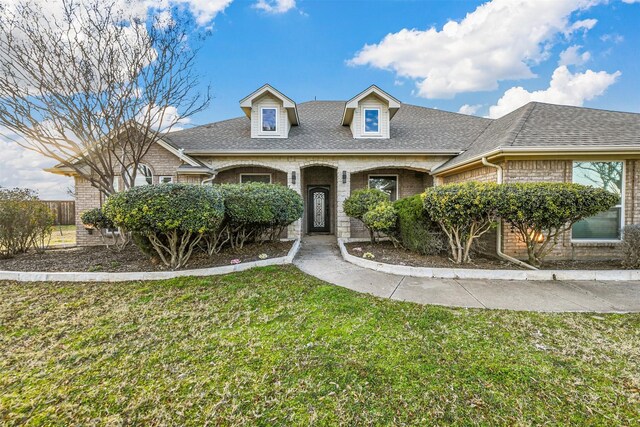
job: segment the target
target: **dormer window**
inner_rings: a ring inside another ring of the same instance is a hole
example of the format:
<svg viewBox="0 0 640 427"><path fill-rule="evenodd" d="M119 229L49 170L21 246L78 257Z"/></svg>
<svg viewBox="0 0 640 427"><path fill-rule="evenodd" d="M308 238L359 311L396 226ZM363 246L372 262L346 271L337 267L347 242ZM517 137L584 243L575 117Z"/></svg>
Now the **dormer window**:
<svg viewBox="0 0 640 427"><path fill-rule="evenodd" d="M365 134L380 134L380 109L375 109L365 108L363 117L364 117L363 129Z"/></svg>
<svg viewBox="0 0 640 427"><path fill-rule="evenodd" d="M261 108L261 126L262 132L272 132L277 133L277 108Z"/></svg>

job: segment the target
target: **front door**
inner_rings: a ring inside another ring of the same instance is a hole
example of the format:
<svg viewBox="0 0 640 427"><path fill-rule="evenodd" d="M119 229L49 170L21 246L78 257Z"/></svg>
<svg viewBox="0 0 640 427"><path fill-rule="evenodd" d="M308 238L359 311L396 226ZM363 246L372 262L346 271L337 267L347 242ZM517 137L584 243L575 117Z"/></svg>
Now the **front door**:
<svg viewBox="0 0 640 427"><path fill-rule="evenodd" d="M326 187L321 187L315 186L308 189L308 203L307 207L308 215L308 232L330 232L330 219L329 196L329 189Z"/></svg>

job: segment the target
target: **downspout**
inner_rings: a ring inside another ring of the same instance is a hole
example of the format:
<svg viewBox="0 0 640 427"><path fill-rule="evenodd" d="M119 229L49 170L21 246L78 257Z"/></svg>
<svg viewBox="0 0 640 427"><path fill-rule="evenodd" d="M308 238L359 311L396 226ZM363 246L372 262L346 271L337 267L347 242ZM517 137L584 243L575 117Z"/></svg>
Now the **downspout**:
<svg viewBox="0 0 640 427"><path fill-rule="evenodd" d="M498 256L503 259L520 266L526 268L533 270L538 270L537 268L517 259L507 255L503 253L502 248L502 221L501 219L497 227L496 240L496 251ZM502 185L503 181L503 169L500 165L491 163L488 161L486 157L482 157L482 164L488 167L496 168L497 172L497 183Z"/></svg>
<svg viewBox="0 0 640 427"><path fill-rule="evenodd" d="M216 173L212 173L210 177L208 178L206 178L201 181L201 185L206 185L204 184L210 183L215 179L216 175Z"/></svg>

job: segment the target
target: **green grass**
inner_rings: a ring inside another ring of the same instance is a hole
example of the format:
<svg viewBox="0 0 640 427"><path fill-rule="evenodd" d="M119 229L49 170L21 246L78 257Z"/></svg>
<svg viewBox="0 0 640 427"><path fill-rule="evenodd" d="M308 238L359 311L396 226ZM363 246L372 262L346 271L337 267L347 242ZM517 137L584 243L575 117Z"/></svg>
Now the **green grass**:
<svg viewBox="0 0 640 427"><path fill-rule="evenodd" d="M66 245L74 245L76 242L76 225L63 225L61 226L54 226L49 244L49 246Z"/></svg>
<svg viewBox="0 0 640 427"><path fill-rule="evenodd" d="M119 284L33 284L5 283L0 286L0 420L7 425L231 425L541 425L640 425L640 315L545 314L440 308L379 299L328 285L289 266L262 268L228 276Z"/></svg>

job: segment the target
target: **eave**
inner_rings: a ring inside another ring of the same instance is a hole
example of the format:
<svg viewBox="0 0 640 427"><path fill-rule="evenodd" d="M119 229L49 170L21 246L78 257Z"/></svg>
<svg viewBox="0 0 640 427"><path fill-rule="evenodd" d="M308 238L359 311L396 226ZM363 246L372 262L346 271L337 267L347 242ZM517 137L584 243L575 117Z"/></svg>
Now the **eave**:
<svg viewBox="0 0 640 427"><path fill-rule="evenodd" d="M444 168L439 168L430 173L434 176L447 176L478 167L482 166L482 159L485 158L489 161L512 159L543 159L547 160L550 158L561 160L580 159L585 158L599 158L605 160L622 157L636 159L640 159L640 147L636 147L625 145L613 145L609 146L555 146L533 147L503 147L491 150L473 157L461 163Z"/></svg>

